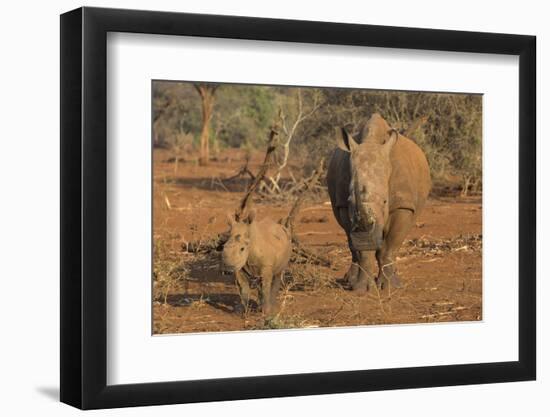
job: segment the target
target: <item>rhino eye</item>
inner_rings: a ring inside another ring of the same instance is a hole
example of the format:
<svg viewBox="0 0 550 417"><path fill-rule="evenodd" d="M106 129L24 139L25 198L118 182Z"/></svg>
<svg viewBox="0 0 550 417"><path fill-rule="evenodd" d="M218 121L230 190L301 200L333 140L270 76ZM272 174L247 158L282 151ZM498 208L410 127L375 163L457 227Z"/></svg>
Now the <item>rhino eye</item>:
<svg viewBox="0 0 550 417"><path fill-rule="evenodd" d="M245 248L243 246L242 248L241 246L240 251L243 252Z"/></svg>
<svg viewBox="0 0 550 417"><path fill-rule="evenodd" d="M366 186L362 186L361 192L364 193L368 192L367 191Z"/></svg>

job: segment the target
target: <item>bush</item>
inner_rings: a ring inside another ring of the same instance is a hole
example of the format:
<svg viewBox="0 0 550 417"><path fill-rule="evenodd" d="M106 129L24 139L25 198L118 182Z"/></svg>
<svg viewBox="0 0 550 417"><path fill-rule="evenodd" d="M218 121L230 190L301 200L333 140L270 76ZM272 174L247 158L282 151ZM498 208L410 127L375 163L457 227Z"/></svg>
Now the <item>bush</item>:
<svg viewBox="0 0 550 417"><path fill-rule="evenodd" d="M309 175L322 157L327 158L334 147L336 129L345 126L358 132L362 123L374 112L378 112L394 127L403 131L411 127L422 116L428 121L410 134L427 155L434 184L460 184L464 194L470 191L479 191L481 186L482 104L482 95L415 92L401 92L332 88L301 88L304 107L311 106L312 97L320 98L321 106L297 128L293 139L290 163L300 168L302 175ZM297 95L294 87L276 87L245 85L221 85L217 92L211 124L211 139L213 149L227 147L243 147L250 150L264 150L266 135L280 107L291 121L296 112ZM154 82L153 87L153 105L154 137L155 145L169 147L179 152L181 148L179 144L183 139L187 150L190 137L199 137L201 121L200 100L191 83L179 82Z"/></svg>

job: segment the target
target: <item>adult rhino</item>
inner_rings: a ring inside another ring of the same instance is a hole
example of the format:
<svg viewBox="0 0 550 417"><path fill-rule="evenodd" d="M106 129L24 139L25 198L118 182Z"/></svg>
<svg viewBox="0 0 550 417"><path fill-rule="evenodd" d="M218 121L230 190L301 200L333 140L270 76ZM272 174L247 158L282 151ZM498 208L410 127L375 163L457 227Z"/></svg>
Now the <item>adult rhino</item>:
<svg viewBox="0 0 550 417"><path fill-rule="evenodd" d="M380 288L402 286L395 270L395 257L400 246L424 206L431 187L431 182L428 163L422 150L411 140L390 127L386 121L378 114L374 114L364 125L359 135L353 137L343 128L329 164L327 178L328 189L334 214L340 226L345 230L353 261L345 277L355 291L367 291L375 282L371 268L373 251L379 267L376 283Z"/></svg>

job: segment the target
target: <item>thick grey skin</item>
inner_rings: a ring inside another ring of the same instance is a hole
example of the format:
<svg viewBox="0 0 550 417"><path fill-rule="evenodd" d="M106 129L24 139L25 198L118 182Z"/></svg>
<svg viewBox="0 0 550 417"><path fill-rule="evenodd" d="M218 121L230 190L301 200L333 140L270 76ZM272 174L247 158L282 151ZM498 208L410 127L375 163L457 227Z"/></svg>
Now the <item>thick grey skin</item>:
<svg viewBox="0 0 550 417"><path fill-rule="evenodd" d="M397 252L425 204L431 185L428 163L422 150L411 140L393 131L381 116L375 114L367 123L352 153L338 148L333 152L329 165L327 176L328 189L335 218L346 233L352 257L352 263L346 277L354 290L361 291L367 290L374 284L373 273L373 255L375 255L378 266L378 274L376 282L380 288L401 286L394 264ZM350 185L356 173L352 171L352 164L354 170L367 170L367 162L373 158L382 158L384 154L372 155L372 145L369 149L362 143L378 141L383 144L392 133L397 136L389 154L388 162L390 170L389 181L380 183L377 178L372 178L367 181L366 187L381 188L387 195L387 208L372 207L377 213L377 223L383 224L383 236L381 244L375 252L371 250L357 250L352 243L351 234L353 227L353 206L357 207L361 203L353 200L355 196L350 196ZM378 137L385 134L389 135L384 138ZM371 154L365 155L368 150Z"/></svg>
<svg viewBox="0 0 550 417"><path fill-rule="evenodd" d="M231 268L235 274L236 282L240 292L243 310L247 311L250 301L251 291L249 278L256 277L261 277L261 287L258 292L259 303L266 318L271 318L276 310L277 298L281 285L284 272L288 266L292 250L290 233L284 226L267 218L258 221L252 220L249 224L241 222L232 224L231 236L238 234L247 237L247 257L236 265L231 261L233 248L232 238L225 244L223 257L225 266ZM234 250L239 249L237 245ZM243 263L245 265L237 265Z"/></svg>

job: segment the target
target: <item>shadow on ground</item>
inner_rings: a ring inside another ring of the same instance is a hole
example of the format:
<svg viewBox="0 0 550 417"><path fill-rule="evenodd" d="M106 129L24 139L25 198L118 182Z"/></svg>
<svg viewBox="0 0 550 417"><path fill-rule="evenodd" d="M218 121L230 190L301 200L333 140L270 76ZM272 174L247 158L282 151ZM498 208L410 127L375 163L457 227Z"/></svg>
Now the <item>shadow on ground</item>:
<svg viewBox="0 0 550 417"><path fill-rule="evenodd" d="M225 293L209 293L207 294L171 294L167 296L166 303L174 307L190 307L199 302L203 302L221 311L228 313L236 313L241 304L241 300L239 294ZM258 308L256 301L250 300L250 307L252 311L256 311Z"/></svg>
<svg viewBox="0 0 550 417"><path fill-rule="evenodd" d="M225 275L220 272L220 253L214 251L205 255L201 255L185 263L185 267L187 271L187 279L189 282L208 283L220 283L228 285L233 285L235 281L234 275Z"/></svg>

